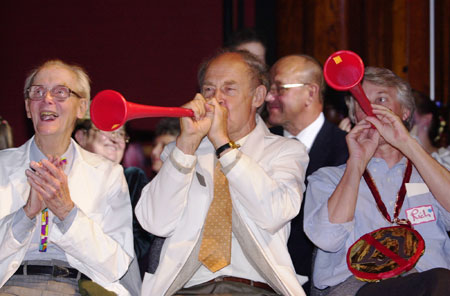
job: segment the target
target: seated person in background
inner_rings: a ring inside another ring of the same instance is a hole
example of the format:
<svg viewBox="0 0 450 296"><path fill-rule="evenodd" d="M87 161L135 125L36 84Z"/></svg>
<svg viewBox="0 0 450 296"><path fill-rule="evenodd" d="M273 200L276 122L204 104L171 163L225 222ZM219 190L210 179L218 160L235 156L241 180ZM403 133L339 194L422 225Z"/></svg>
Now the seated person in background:
<svg viewBox="0 0 450 296"><path fill-rule="evenodd" d="M154 295L230 293L272 295L305 295L296 275L286 246L290 228L290 220L298 214L302 198L304 175L308 160L304 146L299 142L271 134L256 111L264 101L268 85L267 71L264 63L246 51L223 51L204 63L198 74L201 93L183 107L194 110L195 117L184 117L180 119L181 131L175 143L167 145L162 155L163 165L158 174L143 190L141 198L136 208L136 214L144 229L165 238L160 264L154 275L146 273L143 285L143 295Z"/></svg>
<svg viewBox="0 0 450 296"><path fill-rule="evenodd" d="M0 150L1 150L13 147L13 140L12 131L10 126L7 121L0 116Z"/></svg>
<svg viewBox="0 0 450 296"><path fill-rule="evenodd" d="M155 136L153 143L153 148L151 152L151 164L153 172L157 174L161 168L163 163L160 157L162 152L166 145L176 140L176 138L180 132L180 127L179 118L164 118L159 121L156 127ZM142 260L144 271L153 274L156 270L159 264L162 247L165 239L162 237L155 236L151 246L147 251L147 253Z"/></svg>
<svg viewBox="0 0 450 296"><path fill-rule="evenodd" d="M439 109L435 103L427 96L417 91L412 91L415 103L416 109L414 113L412 124L411 135L416 138L426 151L431 154L438 151L440 136L443 131L445 124L439 113Z"/></svg>
<svg viewBox="0 0 450 296"><path fill-rule="evenodd" d="M152 169L156 175L162 166L163 163L160 157L163 150L165 146L171 142L175 141L180 132L180 124L178 118L162 118L158 123L156 127L155 136L153 143L153 148L151 154L151 161Z"/></svg>
<svg viewBox="0 0 450 296"><path fill-rule="evenodd" d="M448 295L450 270L450 240L446 232L450 227L450 172L433 159L408 132L414 111L414 102L409 85L389 70L380 68L366 67L362 86L372 106L375 116L367 117L352 97L350 106L349 115L356 124L346 138L350 156L345 166L322 168L309 177L305 207L304 227L306 233L319 249L317 255L314 268L314 285L321 289L328 288L329 295ZM366 283L355 278L349 270L346 263L346 255L349 248L358 238L380 228L408 222L421 234L425 242L425 251L415 267L416 271L405 276L383 280L377 283ZM416 183L426 190L417 193L409 183ZM377 209L377 204L384 204L387 210L383 211ZM414 213L427 211L427 215L420 217Z"/></svg>
<svg viewBox="0 0 450 296"><path fill-rule="evenodd" d="M414 98L416 106L416 111L414 112L413 123L413 127L410 134L415 137L429 154L448 169L450 169L450 150L444 147L440 147L441 139L447 123L440 114L437 105L427 96L417 91L413 91Z"/></svg>
<svg viewBox="0 0 450 296"><path fill-rule="evenodd" d="M131 295L118 280L126 273L133 257L132 224L131 206L127 186L121 167L83 149L71 139L76 120L84 116L90 100L90 88L88 75L79 67L70 65L58 60L51 60L33 70L26 80L24 89L26 113L33 123L35 135L21 147L0 151L0 267L0 294L15 295L35 295L41 291L43 295L79 295L78 279L89 278L105 288L119 295Z"/></svg>
<svg viewBox="0 0 450 296"><path fill-rule="evenodd" d="M81 147L91 152L101 155L106 158L117 164L121 163L129 138L125 130L125 125L114 131L109 132L100 130L88 119L78 120L77 125L73 134L74 137ZM134 209L139 199L142 189L149 181L143 170L135 167L124 168L125 179L126 178L129 190L133 212L133 223L134 245L135 253L139 263L143 260L144 256L148 251L154 238L155 237L142 229L134 214ZM145 270L143 266L141 272L142 277Z"/></svg>
<svg viewBox="0 0 450 296"><path fill-rule="evenodd" d="M265 38L255 30L251 28L247 28L233 32L228 41L227 47L233 50L245 50L253 54L263 62L266 63L266 45Z"/></svg>

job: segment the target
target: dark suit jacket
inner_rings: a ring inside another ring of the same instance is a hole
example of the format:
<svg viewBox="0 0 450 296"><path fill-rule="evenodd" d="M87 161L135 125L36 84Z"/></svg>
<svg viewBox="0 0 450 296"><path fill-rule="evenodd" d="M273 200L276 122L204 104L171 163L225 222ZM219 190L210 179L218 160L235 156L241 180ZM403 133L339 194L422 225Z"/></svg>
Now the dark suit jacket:
<svg viewBox="0 0 450 296"><path fill-rule="evenodd" d="M323 125L314 141L309 153L310 161L306 171L305 179L314 172L320 168L328 166L336 166L346 163L348 156L348 149L345 139L346 133L330 122L326 120ZM288 242L288 249L290 254L297 274L308 276L310 280L307 284L311 283L312 253L314 246L303 231L303 220L304 198L299 215L292 220L291 225L291 233ZM283 135L283 127L274 127L270 129L273 134ZM304 184L307 185L307 179Z"/></svg>
<svg viewBox="0 0 450 296"><path fill-rule="evenodd" d="M149 181L145 173L142 169L135 167L129 167L124 169L124 173L128 184L129 190L133 213L133 223L134 245L135 254L139 264L139 268L141 273L142 278L147 268L148 264L146 256L155 238L155 236L149 233L142 228L137 219L134 212L135 207L140 197L142 189Z"/></svg>
<svg viewBox="0 0 450 296"><path fill-rule="evenodd" d="M146 272L154 274L159 264L160 255L165 238L159 237L152 234L143 229L136 217L134 210L139 200L142 190L149 181L145 173L142 169L135 167L129 167L124 169L124 173L128 184L133 212L133 223L134 243L134 247L142 279Z"/></svg>

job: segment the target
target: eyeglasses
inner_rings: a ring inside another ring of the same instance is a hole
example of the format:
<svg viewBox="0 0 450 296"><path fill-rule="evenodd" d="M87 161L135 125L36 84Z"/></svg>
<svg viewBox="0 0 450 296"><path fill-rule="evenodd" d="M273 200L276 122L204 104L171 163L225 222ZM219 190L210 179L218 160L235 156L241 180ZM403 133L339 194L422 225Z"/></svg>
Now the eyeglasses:
<svg viewBox="0 0 450 296"><path fill-rule="evenodd" d="M58 85L53 87L54 88L49 89L41 85L33 85L28 88L27 87L28 98L35 101L43 100L47 95L48 91L50 91L51 96L55 99L59 101L64 101L72 95L73 93L76 97L81 98L81 96L74 91L67 87L62 85Z"/></svg>
<svg viewBox="0 0 450 296"><path fill-rule="evenodd" d="M272 87L270 88L269 93L273 95L279 95L281 96L285 94L289 89L294 88L300 87L310 84L308 83L302 83L284 84L276 84L276 83L270 86Z"/></svg>
<svg viewBox="0 0 450 296"><path fill-rule="evenodd" d="M118 131L113 131L109 132L100 130L92 127L91 130L100 134L103 138L107 139L120 143L128 143L130 138L126 133L126 132L122 130Z"/></svg>

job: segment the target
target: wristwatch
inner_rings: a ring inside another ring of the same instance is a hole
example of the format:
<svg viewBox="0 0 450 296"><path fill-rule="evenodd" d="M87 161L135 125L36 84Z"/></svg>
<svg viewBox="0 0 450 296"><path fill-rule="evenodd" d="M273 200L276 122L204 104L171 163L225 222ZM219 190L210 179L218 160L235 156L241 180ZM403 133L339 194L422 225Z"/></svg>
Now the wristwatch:
<svg viewBox="0 0 450 296"><path fill-rule="evenodd" d="M236 149L240 147L240 145L235 143L236 142L231 141L223 145L216 149L216 155L219 159L221 153L227 149L229 148Z"/></svg>

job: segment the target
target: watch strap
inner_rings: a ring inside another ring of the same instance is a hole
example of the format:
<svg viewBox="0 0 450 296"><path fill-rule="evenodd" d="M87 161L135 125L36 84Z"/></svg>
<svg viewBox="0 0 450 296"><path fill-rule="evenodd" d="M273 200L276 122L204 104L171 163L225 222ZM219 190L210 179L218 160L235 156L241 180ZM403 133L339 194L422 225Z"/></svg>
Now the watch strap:
<svg viewBox="0 0 450 296"><path fill-rule="evenodd" d="M223 145L216 149L216 155L219 159L221 153L229 148L236 149L240 147L240 145L235 143L236 142L231 141Z"/></svg>

